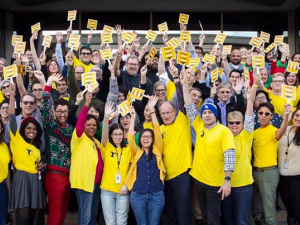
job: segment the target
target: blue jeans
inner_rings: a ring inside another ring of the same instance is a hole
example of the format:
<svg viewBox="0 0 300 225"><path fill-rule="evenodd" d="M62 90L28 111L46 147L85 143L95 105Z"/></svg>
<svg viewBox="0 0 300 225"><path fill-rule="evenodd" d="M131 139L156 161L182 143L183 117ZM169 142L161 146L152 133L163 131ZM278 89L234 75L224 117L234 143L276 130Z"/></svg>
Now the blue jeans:
<svg viewBox="0 0 300 225"><path fill-rule="evenodd" d="M113 192L101 189L101 200L103 212L104 217L106 225L126 225L127 223L128 214L129 208L129 194L123 195Z"/></svg>
<svg viewBox="0 0 300 225"><path fill-rule="evenodd" d="M0 184L0 225L6 225L7 212L8 206L8 191L7 186L5 181L2 181Z"/></svg>
<svg viewBox="0 0 300 225"><path fill-rule="evenodd" d="M222 203L222 213L224 220L224 224L227 225L249 225L248 214L249 214L252 195L252 185L248 185L246 186L233 188L231 189L231 193L227 198L226 197Z"/></svg>
<svg viewBox="0 0 300 225"><path fill-rule="evenodd" d="M79 189L74 189L74 191L76 195L79 208L78 215L78 225L89 225L89 223L91 219L91 215L93 198L93 193L87 192L83 190Z"/></svg>
<svg viewBox="0 0 300 225"><path fill-rule="evenodd" d="M140 194L133 192L131 193L130 198L131 205L135 215L137 222L138 225L159 225L160 219L161 214L165 204L165 197L163 191L158 192L146 194Z"/></svg>
<svg viewBox="0 0 300 225"><path fill-rule="evenodd" d="M96 225L96 222L98 214L98 210L100 199L100 186L99 184L95 184L93 194L92 200L91 213L91 218L89 224L90 225Z"/></svg>

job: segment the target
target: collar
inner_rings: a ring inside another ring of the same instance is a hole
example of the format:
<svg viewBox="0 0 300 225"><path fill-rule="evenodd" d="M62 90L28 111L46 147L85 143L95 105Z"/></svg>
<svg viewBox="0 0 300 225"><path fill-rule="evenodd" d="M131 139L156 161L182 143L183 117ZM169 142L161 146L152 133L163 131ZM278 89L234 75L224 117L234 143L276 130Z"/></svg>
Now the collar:
<svg viewBox="0 0 300 225"><path fill-rule="evenodd" d="M218 121L213 124L214 125L209 126L205 126L206 129L209 130L213 129L219 122Z"/></svg>

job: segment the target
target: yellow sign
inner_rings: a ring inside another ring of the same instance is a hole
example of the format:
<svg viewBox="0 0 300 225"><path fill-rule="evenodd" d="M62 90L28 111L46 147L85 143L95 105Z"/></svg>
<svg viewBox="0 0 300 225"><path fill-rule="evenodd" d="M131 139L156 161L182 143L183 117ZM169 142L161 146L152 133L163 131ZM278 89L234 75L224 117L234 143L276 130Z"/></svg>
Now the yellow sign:
<svg viewBox="0 0 300 225"><path fill-rule="evenodd" d="M68 45L68 47L72 49L73 48L74 50L76 46L78 46L77 49L79 46L81 35L71 34L69 38Z"/></svg>
<svg viewBox="0 0 300 225"><path fill-rule="evenodd" d="M264 42L269 43L270 39L270 34L262 31L261 30L260 37L263 41Z"/></svg>
<svg viewBox="0 0 300 225"><path fill-rule="evenodd" d="M175 50L173 46L170 46L162 48L161 49L163 57L163 60L166 61L170 60L171 59L175 59L176 57Z"/></svg>
<svg viewBox="0 0 300 225"><path fill-rule="evenodd" d="M139 100L142 100L143 96L144 96L145 90L134 87L133 88L131 92L131 98Z"/></svg>
<svg viewBox="0 0 300 225"><path fill-rule="evenodd" d="M180 13L179 20L178 22L181 24L188 24L189 19L189 15L187 14Z"/></svg>
<svg viewBox="0 0 300 225"><path fill-rule="evenodd" d="M218 33L214 40L214 42L221 44L223 44L225 40L227 35L223 33Z"/></svg>
<svg viewBox="0 0 300 225"><path fill-rule="evenodd" d="M38 23L31 26L31 33L33 33L37 31L41 30L41 26L40 23Z"/></svg>
<svg viewBox="0 0 300 225"><path fill-rule="evenodd" d="M274 43L277 45L281 45L283 43L284 35L276 35L274 39Z"/></svg>
<svg viewBox="0 0 300 225"><path fill-rule="evenodd" d="M288 65L286 71L287 69L287 72L293 73L297 74L299 69L299 63L291 61L289 61Z"/></svg>
<svg viewBox="0 0 300 225"><path fill-rule="evenodd" d="M222 68L218 68L219 76L221 76L223 72L223 69Z"/></svg>
<svg viewBox="0 0 300 225"><path fill-rule="evenodd" d="M129 44L131 44L134 39L136 36L136 34L132 32L127 31L127 32L123 34L122 39L123 41Z"/></svg>
<svg viewBox="0 0 300 225"><path fill-rule="evenodd" d="M151 60L153 60L157 52L157 49L153 46L150 51L148 55Z"/></svg>
<svg viewBox="0 0 300 225"><path fill-rule="evenodd" d="M73 46L73 50L78 51L79 47L81 43L82 42L78 42Z"/></svg>
<svg viewBox="0 0 300 225"><path fill-rule="evenodd" d="M222 49L222 54L225 55L230 55L232 50L232 45L224 45Z"/></svg>
<svg viewBox="0 0 300 225"><path fill-rule="evenodd" d="M266 53L270 52L272 49L276 47L276 44L275 43L271 43L264 51Z"/></svg>
<svg viewBox="0 0 300 225"><path fill-rule="evenodd" d="M212 64L214 63L216 56L215 55L205 54L204 59L203 57L203 62L209 63Z"/></svg>
<svg viewBox="0 0 300 225"><path fill-rule="evenodd" d="M3 68L4 79L8 79L13 77L17 77L18 73L17 66L15 63L14 65L8 66Z"/></svg>
<svg viewBox="0 0 300 225"><path fill-rule="evenodd" d="M194 68L192 67L197 67L198 66L200 62L200 58L190 58L189 65L187 66Z"/></svg>
<svg viewBox="0 0 300 225"><path fill-rule="evenodd" d="M26 46L26 42L16 42L14 50L14 53L19 54L24 54Z"/></svg>
<svg viewBox="0 0 300 225"><path fill-rule="evenodd" d="M103 29L103 33L112 33L114 29L115 28L105 25L104 25Z"/></svg>
<svg viewBox="0 0 300 225"><path fill-rule="evenodd" d="M250 81L250 76L249 69L245 67L244 68L244 76L245 80Z"/></svg>
<svg viewBox="0 0 300 225"><path fill-rule="evenodd" d="M23 36L21 35L12 35L12 45L15 46L16 42L23 42Z"/></svg>
<svg viewBox="0 0 300 225"><path fill-rule="evenodd" d="M91 30L96 30L97 28L98 21L97 20L89 19L88 20L87 28Z"/></svg>
<svg viewBox="0 0 300 225"><path fill-rule="evenodd" d="M102 59L107 60L112 59L113 58L112 53L110 49L106 49L104 50L100 50L100 52Z"/></svg>
<svg viewBox="0 0 300 225"><path fill-rule="evenodd" d="M252 38L249 44L257 48L261 48L260 47L263 41L261 38L256 37L252 37Z"/></svg>
<svg viewBox="0 0 300 225"><path fill-rule="evenodd" d="M290 45L283 42L282 45L282 47L286 50L284 51L289 52L290 51L289 46Z"/></svg>
<svg viewBox="0 0 300 225"><path fill-rule="evenodd" d="M182 51L178 51L177 59L177 63L183 65L187 65L187 66L189 65L190 57L191 54L187 52Z"/></svg>
<svg viewBox="0 0 300 225"><path fill-rule="evenodd" d="M211 72L212 76L211 81L212 83L216 81L218 79L219 73L219 69L217 68Z"/></svg>
<svg viewBox="0 0 300 225"><path fill-rule="evenodd" d="M169 40L166 44L168 46L174 46L172 47L177 48L182 43L180 39L173 37L173 38Z"/></svg>
<svg viewBox="0 0 300 225"><path fill-rule="evenodd" d="M189 42L190 40L190 32L188 31L182 31L180 36L180 40L183 41Z"/></svg>
<svg viewBox="0 0 300 225"><path fill-rule="evenodd" d="M264 55L256 55L252 56L252 66L255 68L264 68L265 66L265 60Z"/></svg>
<svg viewBox="0 0 300 225"><path fill-rule="evenodd" d="M47 47L45 48L50 48L51 43L52 39L52 36L46 35L45 35L43 39L42 46Z"/></svg>
<svg viewBox="0 0 300 225"><path fill-rule="evenodd" d="M153 42L154 42L157 36L157 33L155 31L151 30L149 30L148 33L147 33L145 38Z"/></svg>
<svg viewBox="0 0 300 225"><path fill-rule="evenodd" d="M70 21L76 20L77 10L72 10L74 11L68 11L68 16L67 20Z"/></svg>
<svg viewBox="0 0 300 225"><path fill-rule="evenodd" d="M131 92L128 92L127 99L128 100L126 100L129 106L131 107L133 102L131 94Z"/></svg>
<svg viewBox="0 0 300 225"><path fill-rule="evenodd" d="M99 85L97 81L96 83L94 83L88 84L88 92L92 93Z"/></svg>
<svg viewBox="0 0 300 225"><path fill-rule="evenodd" d="M83 86L90 85L88 84L93 84L97 83L96 76L96 72L86 72L88 73L83 73L81 77L81 81Z"/></svg>
<svg viewBox="0 0 300 225"><path fill-rule="evenodd" d="M296 100L297 88L295 86L283 85L282 87L281 98L285 98L289 101L292 100Z"/></svg>
<svg viewBox="0 0 300 225"><path fill-rule="evenodd" d="M158 24L158 26L159 32L163 33L168 31L168 27L167 22L163 22L165 23Z"/></svg>
<svg viewBox="0 0 300 225"><path fill-rule="evenodd" d="M23 75L27 74L26 73L26 66L24 65L17 65L17 73Z"/></svg>
<svg viewBox="0 0 300 225"><path fill-rule="evenodd" d="M117 106L118 109L122 116L124 116L128 114L129 112L130 114L131 109L131 105L129 105L128 101L125 101L123 102Z"/></svg>
<svg viewBox="0 0 300 225"><path fill-rule="evenodd" d="M112 33L102 33L101 36L102 43L113 43Z"/></svg>

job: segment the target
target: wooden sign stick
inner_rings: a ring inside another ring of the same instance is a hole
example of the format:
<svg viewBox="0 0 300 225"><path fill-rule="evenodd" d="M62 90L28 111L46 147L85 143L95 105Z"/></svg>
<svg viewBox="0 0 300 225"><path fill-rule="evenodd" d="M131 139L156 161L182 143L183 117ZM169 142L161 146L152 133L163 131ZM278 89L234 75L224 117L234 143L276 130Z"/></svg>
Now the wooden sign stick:
<svg viewBox="0 0 300 225"><path fill-rule="evenodd" d="M127 43L126 41L125 41L122 46L123 49Z"/></svg>
<svg viewBox="0 0 300 225"><path fill-rule="evenodd" d="M107 60L110 66L111 64L112 66L110 59L107 59Z"/></svg>
<svg viewBox="0 0 300 225"><path fill-rule="evenodd" d="M202 34L204 34L204 30L202 25L200 21L201 20L198 20L200 27L202 31Z"/></svg>
<svg viewBox="0 0 300 225"><path fill-rule="evenodd" d="M149 44L151 40L149 38L146 44L146 45L150 45Z"/></svg>
<svg viewBox="0 0 300 225"><path fill-rule="evenodd" d="M72 24L73 20L71 20L70 22L70 26L72 29Z"/></svg>

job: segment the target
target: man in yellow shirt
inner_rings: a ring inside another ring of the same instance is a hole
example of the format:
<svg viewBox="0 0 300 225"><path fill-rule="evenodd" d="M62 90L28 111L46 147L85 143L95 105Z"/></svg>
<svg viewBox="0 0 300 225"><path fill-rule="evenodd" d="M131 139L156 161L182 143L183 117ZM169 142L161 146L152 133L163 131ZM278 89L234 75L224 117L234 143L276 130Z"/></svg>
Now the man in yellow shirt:
<svg viewBox="0 0 300 225"><path fill-rule="evenodd" d="M91 61L91 56L92 52L91 48L90 48L86 46L82 46L80 50L80 61L75 55L73 59L74 65L74 67L81 65L83 67L84 67L85 72L89 72L93 66L92 62Z"/></svg>
<svg viewBox="0 0 300 225"><path fill-rule="evenodd" d="M261 127L254 131L253 143L254 163L254 182L257 184L262 200L264 215L266 224L277 225L277 220L275 204L276 196L276 190L278 183L279 179L279 175L277 167L277 153L278 143L280 139L285 133L288 125L289 119L289 115L292 110L292 106L288 104L285 104L284 109L283 121L279 129L276 128L272 125L270 123L274 113L274 107L270 102L266 102L260 104L258 108L258 117Z"/></svg>

